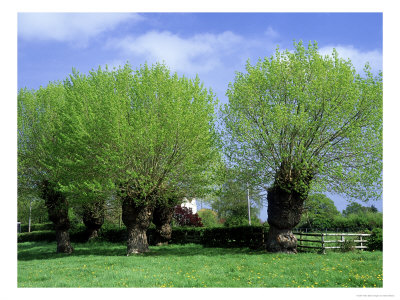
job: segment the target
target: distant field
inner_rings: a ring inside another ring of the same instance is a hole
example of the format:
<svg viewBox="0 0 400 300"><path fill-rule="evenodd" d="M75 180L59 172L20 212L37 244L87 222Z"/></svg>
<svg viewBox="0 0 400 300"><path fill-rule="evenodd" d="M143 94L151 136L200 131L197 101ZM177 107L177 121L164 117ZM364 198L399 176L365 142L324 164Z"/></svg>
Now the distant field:
<svg viewBox="0 0 400 300"><path fill-rule="evenodd" d="M74 244L75 252L71 255L55 254L56 244L43 242L18 243L18 287L307 287L311 288L322 287L383 287L382 252L329 252L325 255L313 253L300 253L296 255L276 254L254 251L248 249L208 248L195 244L150 247L151 252L135 256L125 257L126 245L100 242L82 244Z"/></svg>

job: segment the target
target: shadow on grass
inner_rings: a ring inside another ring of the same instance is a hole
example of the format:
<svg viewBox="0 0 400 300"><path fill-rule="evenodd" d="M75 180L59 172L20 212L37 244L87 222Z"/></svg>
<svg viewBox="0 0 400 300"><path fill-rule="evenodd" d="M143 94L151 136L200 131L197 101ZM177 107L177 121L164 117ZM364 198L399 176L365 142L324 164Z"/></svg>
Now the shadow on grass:
<svg viewBox="0 0 400 300"><path fill-rule="evenodd" d="M18 260L22 261L55 259L68 257L89 256L126 256L126 246L123 244L95 242L89 243L75 243L72 245L74 248L74 253L68 254L56 253L56 242L30 242L28 243L18 243ZM185 256L212 256L235 255L256 255L267 254L263 251L257 251L246 248L210 248L195 244L178 245L161 246L150 246L150 251L142 254L137 254L137 256L149 257L166 256L164 257Z"/></svg>

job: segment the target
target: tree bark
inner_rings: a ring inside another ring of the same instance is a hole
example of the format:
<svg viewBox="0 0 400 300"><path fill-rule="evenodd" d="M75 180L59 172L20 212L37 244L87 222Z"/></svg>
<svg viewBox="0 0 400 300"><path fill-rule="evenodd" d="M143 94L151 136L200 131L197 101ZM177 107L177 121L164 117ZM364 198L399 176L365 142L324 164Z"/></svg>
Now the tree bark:
<svg viewBox="0 0 400 300"><path fill-rule="evenodd" d="M73 252L73 249L70 243L70 239L68 230L56 230L57 249L57 253L68 253L68 254Z"/></svg>
<svg viewBox="0 0 400 300"><path fill-rule="evenodd" d="M73 247L71 246L69 232L70 226L70 222L68 216L68 203L66 197L60 192L56 190L53 184L46 180L42 182L41 191L42 197L45 201L46 206L48 211L49 218L54 224L56 232L57 248L57 253L66 253L68 254L73 252Z"/></svg>
<svg viewBox="0 0 400 300"><path fill-rule="evenodd" d="M147 237L146 232L152 220L153 211L153 207L144 205L140 205L136 204L134 199L128 197L124 197L122 205L122 220L126 226L128 235L127 244L127 256L134 254L148 252L149 250Z"/></svg>
<svg viewBox="0 0 400 300"><path fill-rule="evenodd" d="M174 213L174 207L162 206L156 206L153 215L153 222L156 226L155 237L154 237L156 246L160 246L163 245L167 245L171 239L172 233L171 221Z"/></svg>
<svg viewBox="0 0 400 300"><path fill-rule="evenodd" d="M268 222L270 226L269 233L268 231L266 246L268 251L274 252L297 253L297 240L291 230L300 222L305 195L292 191L288 191L275 186L268 191Z"/></svg>
<svg viewBox="0 0 400 300"><path fill-rule="evenodd" d="M98 232L104 222L104 201L97 201L92 203L91 203L84 206L83 221L86 227L86 229L87 237L88 241L92 240L98 237Z"/></svg>

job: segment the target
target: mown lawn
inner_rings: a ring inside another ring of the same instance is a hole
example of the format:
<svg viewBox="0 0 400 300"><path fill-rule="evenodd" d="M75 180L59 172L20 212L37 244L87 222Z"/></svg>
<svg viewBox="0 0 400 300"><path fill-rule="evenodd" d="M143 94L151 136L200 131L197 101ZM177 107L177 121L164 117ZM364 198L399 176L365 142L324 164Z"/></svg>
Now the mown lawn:
<svg viewBox="0 0 400 300"><path fill-rule="evenodd" d="M198 244L173 245L158 247L150 247L151 252L129 257L125 256L126 248L124 244L118 244L98 242L83 244L74 244L75 252L70 255L55 254L56 244L43 242L18 243L18 287L307 287L311 288L324 287L383 287L382 252L329 252L325 255L313 253L300 253L296 255L275 254L245 249L205 248Z"/></svg>

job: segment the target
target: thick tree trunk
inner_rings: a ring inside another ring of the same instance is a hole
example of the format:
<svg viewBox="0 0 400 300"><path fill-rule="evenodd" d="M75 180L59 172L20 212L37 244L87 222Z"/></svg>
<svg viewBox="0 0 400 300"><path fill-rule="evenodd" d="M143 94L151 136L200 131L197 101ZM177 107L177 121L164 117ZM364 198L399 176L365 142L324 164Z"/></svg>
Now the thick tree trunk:
<svg viewBox="0 0 400 300"><path fill-rule="evenodd" d="M56 191L54 187L49 181L46 180L42 182L41 191L42 197L45 201L46 206L48 211L49 218L54 224L56 232L57 248L57 253L73 253L73 247L71 246L69 233L70 223L68 216L68 203L65 196L61 192Z"/></svg>
<svg viewBox="0 0 400 300"><path fill-rule="evenodd" d="M134 254L148 252L149 250L146 232L152 220L153 210L154 210L151 206L137 205L134 200L127 197L123 198L122 211L122 219L127 228L128 237L127 242L127 256Z"/></svg>
<svg viewBox="0 0 400 300"><path fill-rule="evenodd" d="M98 232L104 222L104 201L98 201L86 205L84 206L83 221L86 227L87 238L88 240L89 241L98 237Z"/></svg>
<svg viewBox="0 0 400 300"><path fill-rule="evenodd" d="M300 222L305 195L294 192L289 192L278 187L274 187L268 191L268 222L270 226L267 238L266 246L268 251L274 252L297 253L297 240L291 230Z"/></svg>
<svg viewBox="0 0 400 300"><path fill-rule="evenodd" d="M73 249L70 243L70 239L68 230L56 230L57 249L57 253L72 253L73 251Z"/></svg>
<svg viewBox="0 0 400 300"><path fill-rule="evenodd" d="M157 206L154 211L153 216L153 222L156 226L155 237L155 244L158 246L163 245L167 245L171 239L172 231L171 222L173 215L174 211L174 207L161 206Z"/></svg>

